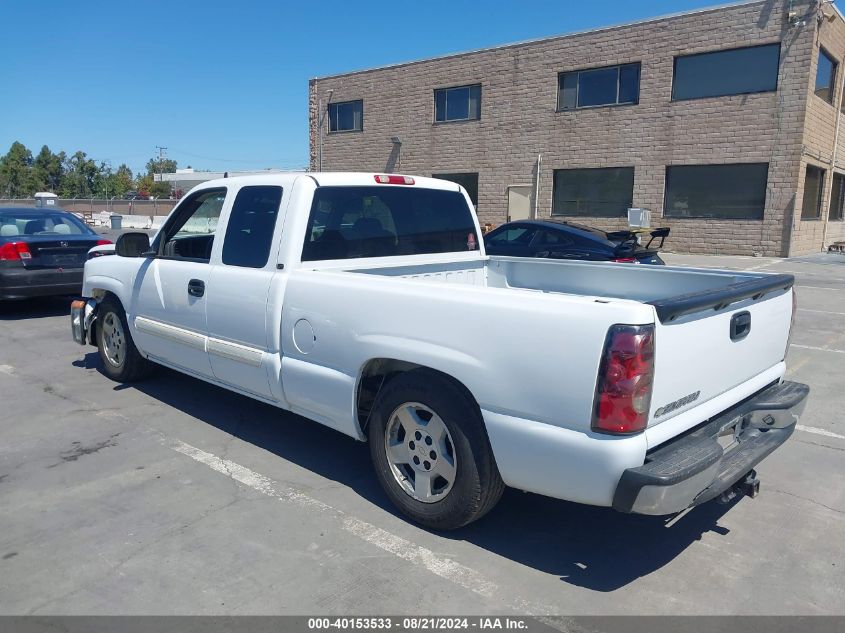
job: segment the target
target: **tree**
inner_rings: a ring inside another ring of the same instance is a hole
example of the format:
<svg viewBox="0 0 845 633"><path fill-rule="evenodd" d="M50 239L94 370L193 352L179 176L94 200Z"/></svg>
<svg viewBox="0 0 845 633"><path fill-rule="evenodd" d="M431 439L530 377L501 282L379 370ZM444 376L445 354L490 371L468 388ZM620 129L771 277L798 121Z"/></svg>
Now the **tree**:
<svg viewBox="0 0 845 633"><path fill-rule="evenodd" d="M66 156L64 152L55 155L45 144L33 161L33 174L39 190L46 190L54 193L59 191L64 173L64 164L66 160Z"/></svg>
<svg viewBox="0 0 845 633"><path fill-rule="evenodd" d="M138 186L139 192L145 191L151 196L157 198L170 197L171 193L171 182L155 182L154 174L175 173L177 168L177 161L170 159L158 159L152 158L146 163L147 172L147 176L138 179Z"/></svg>
<svg viewBox="0 0 845 633"><path fill-rule="evenodd" d="M122 197L129 191L133 189L134 185L133 175L131 169L125 164L121 164L116 171L111 177L109 191L115 191L112 195Z"/></svg>
<svg viewBox="0 0 845 633"><path fill-rule="evenodd" d="M175 160L164 158L160 159L152 158L147 162L146 167L148 173L175 173L177 168L177 161Z"/></svg>
<svg viewBox="0 0 845 633"><path fill-rule="evenodd" d="M136 185L138 193L142 196L150 196L154 185L156 184L153 179L153 175L148 173L142 176L140 174L137 178Z"/></svg>
<svg viewBox="0 0 845 633"><path fill-rule="evenodd" d="M12 198L32 196L38 185L33 176L32 167L33 160L31 151L25 147L22 143L15 141L11 146L7 154L0 159L0 195Z"/></svg>
<svg viewBox="0 0 845 633"><path fill-rule="evenodd" d="M72 198L84 198L91 197L95 190L100 171L94 160L87 158L86 152L78 151L65 163L65 171L61 187L63 197Z"/></svg>
<svg viewBox="0 0 845 633"><path fill-rule="evenodd" d="M169 197L172 193L171 182L155 182L155 174L174 173L177 168L177 161L170 159L150 159L146 165L146 173L134 179L132 171L126 164L121 164L115 172L105 160L98 163L81 150L68 157L64 151L54 154L47 145L43 145L37 156L33 158L32 151L16 140L5 155L0 158L0 196L14 198L29 197L38 191L49 191L67 198L79 198L98 197L105 198L122 197L134 188L144 195L158 197Z"/></svg>
<svg viewBox="0 0 845 633"><path fill-rule="evenodd" d="M97 197L108 199L117 197L121 198L129 191L133 189L135 185L131 169L126 164L121 164L115 172L112 171L111 166L106 163L101 163L99 170L99 175L97 179L94 194Z"/></svg>

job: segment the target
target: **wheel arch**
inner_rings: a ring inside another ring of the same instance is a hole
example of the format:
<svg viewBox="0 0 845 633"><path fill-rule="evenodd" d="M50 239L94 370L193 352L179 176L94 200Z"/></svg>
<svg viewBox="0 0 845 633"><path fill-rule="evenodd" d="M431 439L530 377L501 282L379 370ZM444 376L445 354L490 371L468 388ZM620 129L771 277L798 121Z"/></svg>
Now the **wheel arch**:
<svg viewBox="0 0 845 633"><path fill-rule="evenodd" d="M127 288L123 283L113 278L98 275L86 278L85 283L85 295L100 301L108 295L114 296L121 304L125 308L127 304Z"/></svg>
<svg viewBox="0 0 845 633"><path fill-rule="evenodd" d="M97 335L99 328L98 322L99 312L99 306L105 299L112 299L116 301L123 307L123 303L118 295L114 291L98 287L93 287L89 293L89 297L96 300L95 316L91 320L88 333L88 342L92 345L97 345Z"/></svg>
<svg viewBox="0 0 845 633"><path fill-rule="evenodd" d="M480 409L480 405L472 392L463 381L448 372L426 364L389 357L371 358L364 363L359 371L355 394L356 420L362 436L366 438L366 430L372 410L379 393L393 380L398 376L412 372L427 373L448 381L455 385L467 398L474 406Z"/></svg>

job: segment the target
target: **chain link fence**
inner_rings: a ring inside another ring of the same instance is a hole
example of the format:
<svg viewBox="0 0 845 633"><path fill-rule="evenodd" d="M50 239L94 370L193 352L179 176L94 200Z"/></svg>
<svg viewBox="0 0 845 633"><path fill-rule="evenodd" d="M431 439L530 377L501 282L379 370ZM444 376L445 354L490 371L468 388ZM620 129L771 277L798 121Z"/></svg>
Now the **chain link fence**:
<svg viewBox="0 0 845 633"><path fill-rule="evenodd" d="M177 200L134 200L112 199L71 199L59 198L55 206L64 210L90 217L100 213L113 213L122 215L167 216L178 202ZM0 198L0 206L35 207L35 198L12 199L6 198Z"/></svg>

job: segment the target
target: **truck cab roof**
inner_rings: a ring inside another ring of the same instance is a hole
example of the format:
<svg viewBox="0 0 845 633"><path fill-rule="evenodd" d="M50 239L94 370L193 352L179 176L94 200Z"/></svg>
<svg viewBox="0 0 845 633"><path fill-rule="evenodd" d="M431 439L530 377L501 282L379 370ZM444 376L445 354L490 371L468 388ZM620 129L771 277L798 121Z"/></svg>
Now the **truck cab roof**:
<svg viewBox="0 0 845 633"><path fill-rule="evenodd" d="M452 191L460 191L460 186L456 183L438 178L369 172L276 172L272 173L233 177L210 180L198 185L198 189L223 186L235 186L265 184L276 184L283 185L299 178L305 177L313 179L317 186L370 186L375 185L396 186L398 183L380 182L376 177L399 177L410 179L411 183L398 185Z"/></svg>

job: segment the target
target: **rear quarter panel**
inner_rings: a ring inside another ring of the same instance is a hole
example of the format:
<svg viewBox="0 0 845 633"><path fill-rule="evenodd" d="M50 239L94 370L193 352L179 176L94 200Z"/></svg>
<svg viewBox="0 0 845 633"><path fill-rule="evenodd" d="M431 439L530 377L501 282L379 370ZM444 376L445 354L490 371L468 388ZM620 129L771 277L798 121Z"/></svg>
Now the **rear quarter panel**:
<svg viewBox="0 0 845 633"><path fill-rule="evenodd" d="M456 378L469 389L483 409L589 433L597 368L607 329L612 323L652 323L653 309L631 301L598 302L591 298L533 291L444 284L352 273L301 270L291 272L286 288L281 331L283 362L282 380L286 398L292 408L360 438L355 419L355 389L362 367L372 358L393 358L431 367ZM294 342L294 327L304 319L314 331L313 348L304 352Z"/></svg>

